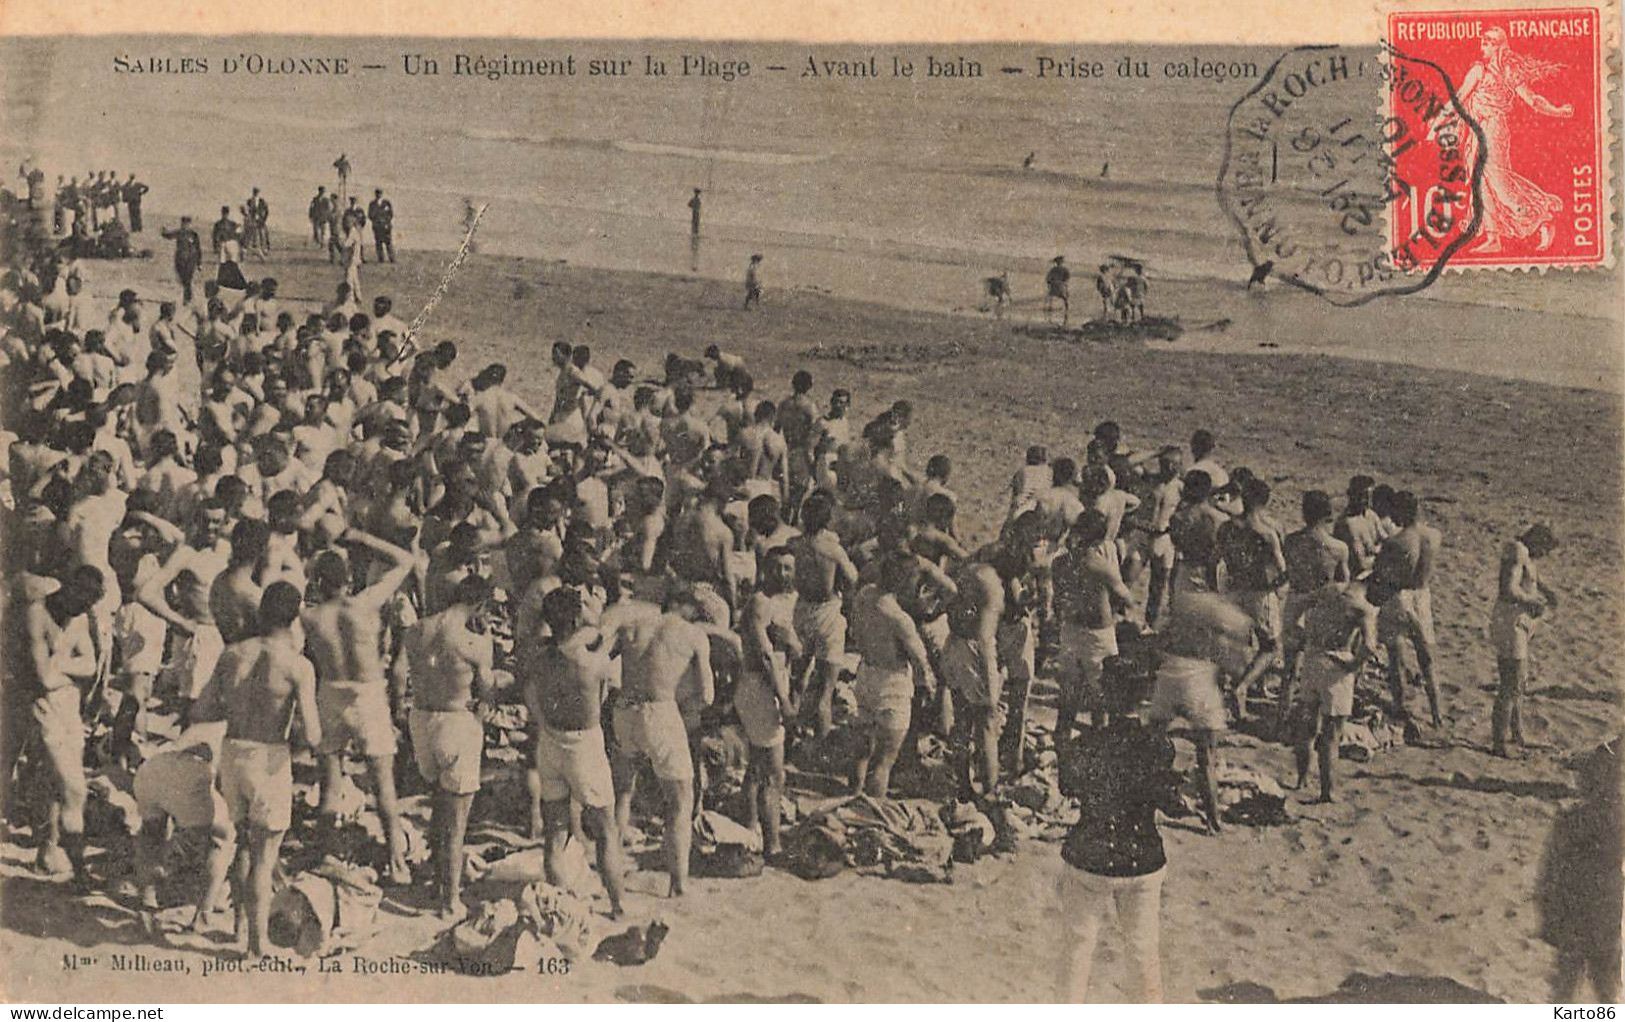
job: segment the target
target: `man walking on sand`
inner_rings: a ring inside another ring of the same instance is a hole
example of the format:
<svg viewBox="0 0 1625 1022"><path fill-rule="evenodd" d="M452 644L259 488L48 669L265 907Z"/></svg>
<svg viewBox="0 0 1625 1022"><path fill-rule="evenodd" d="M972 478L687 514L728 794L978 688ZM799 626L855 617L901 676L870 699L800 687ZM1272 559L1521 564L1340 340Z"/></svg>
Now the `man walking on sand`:
<svg viewBox="0 0 1625 1022"><path fill-rule="evenodd" d="M193 301L193 280L202 262L201 242L197 231L193 229L191 216L182 216L178 228L160 230L163 238L175 241L174 266L183 291L183 304L190 305Z"/></svg>

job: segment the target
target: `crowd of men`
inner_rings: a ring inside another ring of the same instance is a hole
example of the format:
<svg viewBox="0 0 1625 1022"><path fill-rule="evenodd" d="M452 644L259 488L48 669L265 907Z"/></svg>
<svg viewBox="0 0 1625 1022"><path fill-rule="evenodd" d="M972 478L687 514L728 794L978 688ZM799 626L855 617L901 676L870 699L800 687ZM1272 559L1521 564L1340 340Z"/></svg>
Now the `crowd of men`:
<svg viewBox="0 0 1625 1022"><path fill-rule="evenodd" d="M562 340L551 348L551 404L533 408L513 389L504 364L468 367L453 342L417 345L386 296L363 306L350 286L319 310L283 301L273 279L152 302L129 290L97 306L53 247L14 244L1 295L5 477L3 814L36 827L39 869L90 887L84 831L86 733L107 725L106 756L130 769L143 823L136 873L144 908L154 908L156 864L171 829L202 835L210 849L200 920L231 877L239 931L252 955L265 952L272 876L292 818L294 745L313 747L321 761L320 821L330 831L346 755L365 759L392 884L432 883L440 912L461 913L462 853L492 703L524 702L532 730L527 790L551 879L572 832L592 842L613 909L621 909L624 842L641 769L660 783L671 894L685 889L702 736L731 724L749 744L745 818L772 863L783 849L780 814L787 747L832 733L838 692L851 684L860 741L849 764L852 790L886 797L899 755L926 730L949 735L961 798L987 798L1027 765L1029 694L1041 668L1060 683L1059 743L1081 741L1107 717L1107 691L1134 646L1156 651L1149 717L1190 723L1206 780L1208 825L1221 827L1211 765L1221 730L1267 704L1298 753L1301 785L1317 747L1322 798L1333 798L1333 761L1361 667L1380 656L1390 674L1392 711L1404 717L1413 673L1440 723L1429 585L1441 544L1416 495L1355 475L1339 510L1322 490L1303 495L1301 527L1280 525L1266 480L1220 462L1213 434L1137 453L1112 421L1098 423L1077 459L1033 446L1011 480L1007 517L993 542L975 549L961 537L950 460L938 453L916 468L908 401L859 422L846 389L820 395L806 370L764 395L741 358L712 346L702 361L671 355L655 372ZM1520 739L1516 709L1529 628L1555 600L1534 569L1556 541L1537 526L1508 548L1497 627L1507 691L1497 706L1497 746ZM409 755L433 794L432 877L411 876L396 798L395 755ZM178 714L179 738L158 741L151 720L156 709ZM324 223L312 202L312 242L325 244Z"/></svg>

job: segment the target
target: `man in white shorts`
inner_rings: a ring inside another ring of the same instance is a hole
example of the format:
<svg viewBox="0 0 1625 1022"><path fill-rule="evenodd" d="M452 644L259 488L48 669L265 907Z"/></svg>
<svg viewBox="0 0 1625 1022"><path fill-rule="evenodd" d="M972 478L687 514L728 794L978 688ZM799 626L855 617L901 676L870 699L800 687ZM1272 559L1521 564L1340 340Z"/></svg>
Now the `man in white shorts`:
<svg viewBox="0 0 1625 1022"><path fill-rule="evenodd" d="M375 581L358 593L350 594L351 564L336 550L323 551L312 561L311 572L317 603L304 611L302 619L306 635L306 649L318 674L317 701L324 738L319 749L323 775L319 810L324 837L330 838L336 827L334 802L343 774L343 757L353 743L366 759L390 855L387 879L396 884L410 883L403 837L398 819L394 775L395 733L386 670L381 653L385 612L394 594L412 571L413 559L406 550L354 529L341 538L380 556L387 566ZM399 705L403 694L397 691L394 705Z"/></svg>
<svg viewBox="0 0 1625 1022"><path fill-rule="evenodd" d="M473 798L479 789L483 730L474 710L477 697L488 697L493 688L492 668L493 642L485 624L492 587L482 575L468 575L453 591L449 607L414 624L404 636L401 655L393 666L396 691L404 690L409 679L413 701L408 723L418 772L434 789L430 830L439 890L439 915L447 920L465 912L460 897L464 856L463 843Z"/></svg>
<svg viewBox="0 0 1625 1022"><path fill-rule="evenodd" d="M622 616L611 641L621 654L621 691L613 712L613 730L616 741L615 776L620 778L615 800L617 830L623 831L630 820L639 760L649 762L665 797L665 849L672 897L680 896L686 887L695 798L693 761L690 756L687 730L677 700L678 688L690 674L698 678L703 705L709 705L715 697L710 658L710 642L705 630L672 608L660 613Z"/></svg>
<svg viewBox="0 0 1625 1022"><path fill-rule="evenodd" d="M595 842L600 875L610 899L612 918L621 915L623 873L620 838L613 814L614 786L601 725L601 703L613 668L598 631L583 624L581 596L574 587L562 586L547 593L541 604L541 618L550 632L533 660L535 674L524 679L526 699L537 728L535 755L544 832L544 871L549 883L560 883L559 863L568 835L571 798L581 805L581 820ZM673 825L687 829L687 818Z"/></svg>
<svg viewBox="0 0 1625 1022"><path fill-rule="evenodd" d="M803 649L792 619L798 594L794 591L795 559L787 546L775 546L761 555L759 586L745 604L741 632L743 646L741 675L734 692L734 707L750 749L745 784L747 829L762 828L764 857L770 858L780 853L781 794L784 782L784 748L787 728L796 718L797 709L790 695L789 665L800 657Z"/></svg>
<svg viewBox="0 0 1625 1022"><path fill-rule="evenodd" d="M1355 686L1360 667L1374 656L1379 645L1377 633L1377 608L1366 599L1365 581L1333 582L1316 591L1303 617L1300 689L1293 737L1298 789L1306 786L1313 744L1318 752L1321 803L1333 802L1333 773L1344 725L1353 710Z"/></svg>
<svg viewBox="0 0 1625 1022"><path fill-rule="evenodd" d="M1253 619L1218 594L1193 592L1179 596L1157 639L1161 657L1146 718L1150 722L1165 724L1179 717L1192 724L1209 830L1217 834L1221 829L1215 776L1217 736L1227 728L1226 710L1219 683L1220 663L1238 669L1247 662Z"/></svg>
<svg viewBox="0 0 1625 1022"><path fill-rule="evenodd" d="M220 786L230 817L236 827L238 852L234 871L237 932L240 938L247 923L247 955L255 960L270 950L268 930L273 881L283 837L290 826L293 793L291 741L293 715L298 714L306 741L318 746L322 737L315 699L315 671L303 654L296 628L301 600L298 591L289 583L279 581L266 589L258 609L259 635L225 647L193 715L197 721L227 720L220 767Z"/></svg>
<svg viewBox="0 0 1625 1022"><path fill-rule="evenodd" d="M914 555L903 549L884 554L878 582L866 585L855 595L853 611L854 641L862 660L855 685L861 727L866 734L867 744L854 765L852 783L854 792L887 798L891 771L907 735L916 685L931 691L937 682L915 623L899 603L898 596L915 577Z"/></svg>

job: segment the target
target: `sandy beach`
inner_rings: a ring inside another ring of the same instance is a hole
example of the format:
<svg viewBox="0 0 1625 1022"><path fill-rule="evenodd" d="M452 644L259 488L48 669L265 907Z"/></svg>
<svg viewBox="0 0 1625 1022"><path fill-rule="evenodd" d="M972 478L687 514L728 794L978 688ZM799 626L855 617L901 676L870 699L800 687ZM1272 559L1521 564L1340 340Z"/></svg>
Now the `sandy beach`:
<svg viewBox="0 0 1625 1022"><path fill-rule="evenodd" d="M1172 285L1156 297L1194 322L1230 318L1227 330L1188 334L1179 344L1085 343L1024 333L984 318L918 312L771 287L759 312L739 312L737 284L713 279L586 269L555 262L478 255L467 264L425 332L460 345L462 369L501 359L522 396L541 402L548 345L561 339L593 345L595 365L626 356L651 375L668 350L695 356L709 342L743 355L762 392L778 397L795 369L810 368L820 397L836 386L852 388L859 422L901 397L913 401L912 457L951 456L963 530L984 540L1003 515L1005 485L1029 443L1078 456L1093 423L1115 417L1134 448L1184 441L1195 427L1214 429L1227 464L1248 464L1273 485L1279 518L1292 523L1302 490L1340 490L1356 471L1417 491L1445 543L1434 592L1448 746L1390 749L1366 764L1346 762L1337 805L1310 805L1293 792L1287 825L1203 834L1187 820L1169 823L1163 935L1167 997L1179 1001L1546 999L1554 951L1538 938L1537 877L1553 821L1577 796L1568 758L1617 732L1621 699L1621 414L1619 353L1598 340L1619 330L1616 310L1510 310L1432 300L1385 300L1348 312L1302 294L1217 294L1211 284ZM214 939L178 938L154 947L126 906L101 895L80 899L28 873L29 849L0 844L0 949L7 1000L131 1001L356 999L629 1001L706 1000L1030 1001L1055 999L1061 929L1053 886L1063 867L1056 845L1030 840L1017 852L957 868L952 885L926 886L851 875L811 883L774 869L753 880L698 880L681 904L666 900L650 860L631 881L630 921L666 918L672 930L657 960L638 968L586 961L566 976L328 975L224 975L200 976L224 951ZM1522 762L1487 755L1496 664L1485 636L1500 545L1537 517L1551 522L1563 543L1542 570L1565 601L1539 632L1524 727L1537 748ZM407 252L398 266L362 270L367 294L390 293L408 317L438 281L444 254ZM286 237L271 267L287 301L330 296L337 271ZM433 941L434 921L385 900L385 932L358 953L406 961ZM89 266L92 292L171 290L166 252L154 260ZM1233 732L1221 748L1226 759L1289 781L1289 749ZM193 979L108 968L112 952L179 959ZM1094 999L1120 1000L1119 970L1109 927ZM1378 360L1377 336L1403 342L1401 362ZM66 955L101 960L68 970Z"/></svg>

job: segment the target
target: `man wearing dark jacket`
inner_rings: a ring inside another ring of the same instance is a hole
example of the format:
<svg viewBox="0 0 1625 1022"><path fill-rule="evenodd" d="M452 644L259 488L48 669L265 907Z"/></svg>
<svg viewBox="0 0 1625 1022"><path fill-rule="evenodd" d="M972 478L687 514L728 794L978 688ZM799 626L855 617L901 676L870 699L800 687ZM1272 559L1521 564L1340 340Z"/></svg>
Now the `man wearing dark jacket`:
<svg viewBox="0 0 1625 1022"><path fill-rule="evenodd" d="M192 228L190 216L182 216L179 228L161 230L162 237L175 241L174 266L183 290L183 302L190 304L193 299L192 281L202 261L201 241L196 231Z"/></svg>
<svg viewBox="0 0 1625 1022"><path fill-rule="evenodd" d="M1161 889L1166 870L1166 856L1155 818L1158 808L1171 808L1176 801L1179 775L1173 768L1174 749L1163 730L1146 726L1135 715L1147 685L1126 680L1107 687L1104 698L1110 721L1104 727L1091 729L1065 752L1061 764L1061 791L1080 798L1081 817L1062 845L1062 856L1067 866L1060 880L1062 914L1071 936L1059 999L1073 1004L1086 999L1100 924L1114 904L1122 927L1130 998L1146 1004L1161 1002L1160 935Z"/></svg>

